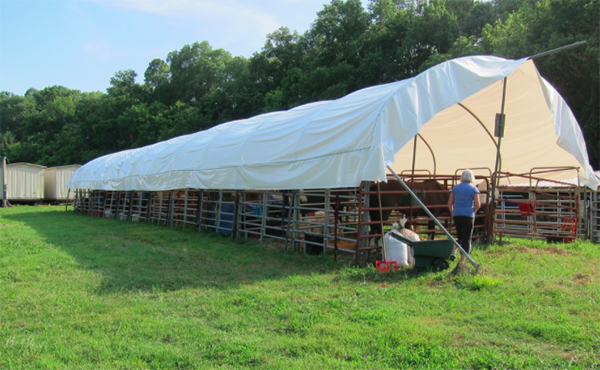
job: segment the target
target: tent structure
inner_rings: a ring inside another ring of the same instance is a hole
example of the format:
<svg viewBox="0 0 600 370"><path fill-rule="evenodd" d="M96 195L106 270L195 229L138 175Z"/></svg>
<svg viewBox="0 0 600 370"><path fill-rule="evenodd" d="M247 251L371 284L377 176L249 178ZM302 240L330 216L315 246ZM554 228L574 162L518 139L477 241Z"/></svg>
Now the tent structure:
<svg viewBox="0 0 600 370"><path fill-rule="evenodd" d="M500 169L524 174L534 167L574 166L578 168L581 183L596 190L599 182L590 165L583 136L571 111L557 91L541 77L531 59L510 60L491 56L472 56L450 60L409 79L363 89L336 100L311 103L286 111L267 113L247 119L225 123L204 131L171 139L141 148L119 152L95 159L78 169L67 186L72 188L123 191L131 190L154 191L192 188L201 189L273 190L355 187L363 181L386 181L386 165L398 172L413 165L413 140L417 134L426 145L420 145L414 160L416 168L434 168L439 173L452 173L458 168L488 167L494 169L498 151ZM496 115L503 112L506 116L504 134L501 140L494 136Z"/></svg>

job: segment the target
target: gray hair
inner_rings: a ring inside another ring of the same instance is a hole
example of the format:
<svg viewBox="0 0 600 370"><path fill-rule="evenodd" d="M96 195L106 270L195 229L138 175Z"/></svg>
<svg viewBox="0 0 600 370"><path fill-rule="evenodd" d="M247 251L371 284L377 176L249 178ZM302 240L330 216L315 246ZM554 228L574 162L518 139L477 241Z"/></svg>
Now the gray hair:
<svg viewBox="0 0 600 370"><path fill-rule="evenodd" d="M465 182L472 183L475 177L473 171L469 170L471 169L467 169L463 171L461 175L461 182Z"/></svg>

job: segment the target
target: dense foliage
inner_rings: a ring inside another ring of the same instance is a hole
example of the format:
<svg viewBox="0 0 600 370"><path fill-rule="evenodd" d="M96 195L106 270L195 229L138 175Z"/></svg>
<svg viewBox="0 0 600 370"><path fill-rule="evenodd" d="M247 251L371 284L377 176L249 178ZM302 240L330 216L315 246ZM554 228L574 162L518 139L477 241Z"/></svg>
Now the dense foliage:
<svg viewBox="0 0 600 370"><path fill-rule="evenodd" d="M301 35L284 27L268 35L264 47L250 58L234 57L224 49L213 49L207 41L192 43L168 54L165 60L151 60L141 82L136 81L138 75L133 69L115 73L106 92L83 92L59 86L28 90L24 96L0 92L0 154L9 158L10 162L27 162L54 166L86 162L100 155L144 145L208 128L221 123L270 111L287 109L313 101L337 98L364 87L408 78L436 64L455 57L478 54L488 54L511 58L529 56L586 39L587 44L537 59L536 64L542 75L557 88L574 112L584 132L592 165L600 168L600 99L599 0L498 0L486 1L464 0L370 0L366 10L359 0L333 0L318 13L310 29Z"/></svg>

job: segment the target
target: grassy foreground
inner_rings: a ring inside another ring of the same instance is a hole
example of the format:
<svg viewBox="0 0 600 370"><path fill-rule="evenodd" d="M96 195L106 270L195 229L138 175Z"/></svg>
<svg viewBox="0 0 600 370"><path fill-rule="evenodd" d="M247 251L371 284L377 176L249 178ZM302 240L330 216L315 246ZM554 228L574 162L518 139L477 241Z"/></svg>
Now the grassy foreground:
<svg viewBox="0 0 600 370"><path fill-rule="evenodd" d="M479 275L453 275L448 271L432 273L379 273L373 268L356 268L347 262L334 262L331 257L309 256L251 243L237 243L215 235L158 226L95 218L64 211L64 207L14 207L0 210L0 369L508 369L600 369L600 246L582 242L564 245L521 240L474 250L473 258L482 265Z"/></svg>

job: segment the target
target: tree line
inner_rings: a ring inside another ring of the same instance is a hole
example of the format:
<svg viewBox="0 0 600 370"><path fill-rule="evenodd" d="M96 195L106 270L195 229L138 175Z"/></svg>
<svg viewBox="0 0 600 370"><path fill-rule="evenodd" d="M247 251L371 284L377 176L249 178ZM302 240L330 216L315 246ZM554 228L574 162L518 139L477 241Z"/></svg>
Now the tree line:
<svg viewBox="0 0 600 370"><path fill-rule="evenodd" d="M159 58L150 61L141 81L134 70L119 71L115 73L106 92L83 92L59 86L28 90L22 97L3 90L0 94L0 154L13 162L27 162L51 166L84 163L101 155L146 145L181 135L206 129L221 123L272 111L283 110L314 101L338 98L361 88L409 78L439 63L460 56L484 54L514 59L530 56L586 39L586 44L540 58L534 61L540 72L563 96L575 114L585 136L592 165L600 169L600 87L599 0L369 0L366 8L357 0L333 0L317 13L315 21L305 33L299 34L283 27L267 35L264 46L249 58L234 56L222 49L215 49L206 41L196 42L169 53L164 60Z"/></svg>

